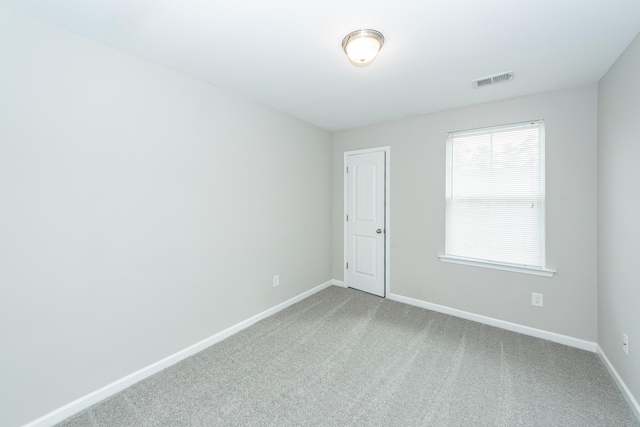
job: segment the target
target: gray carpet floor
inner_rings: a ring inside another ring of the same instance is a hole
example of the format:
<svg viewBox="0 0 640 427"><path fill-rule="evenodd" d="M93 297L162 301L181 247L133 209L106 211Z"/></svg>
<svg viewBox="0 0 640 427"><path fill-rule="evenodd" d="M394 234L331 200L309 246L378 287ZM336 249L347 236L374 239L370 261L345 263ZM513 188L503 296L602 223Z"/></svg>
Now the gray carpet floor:
<svg viewBox="0 0 640 427"><path fill-rule="evenodd" d="M150 377L62 422L59 426L484 426L577 426L640 426L596 354L365 294L354 290L330 287L157 374Z"/></svg>

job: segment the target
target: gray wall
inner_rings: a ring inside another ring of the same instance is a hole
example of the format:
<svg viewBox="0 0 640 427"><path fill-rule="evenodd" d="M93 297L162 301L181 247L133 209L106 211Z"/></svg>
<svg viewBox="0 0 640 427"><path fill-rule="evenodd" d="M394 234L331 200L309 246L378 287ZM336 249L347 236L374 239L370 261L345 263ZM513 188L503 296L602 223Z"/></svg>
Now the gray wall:
<svg viewBox="0 0 640 427"><path fill-rule="evenodd" d="M599 83L598 116L598 281L599 285L598 302L598 338L599 344L636 399L640 399L640 280L637 269L640 252L640 169L638 165L640 158L640 73L640 34L618 59ZM622 352L622 333L629 336L629 357Z"/></svg>
<svg viewBox="0 0 640 427"><path fill-rule="evenodd" d="M333 274L335 279L343 279L343 151L389 145L391 149L391 238L390 277L392 293L499 319L591 341L596 341L597 325L596 217L597 87L593 85L576 89L535 95L453 110L341 132L334 133L333 168ZM444 249L445 133L453 131L526 121L534 119L546 119L546 179L547 209L546 214L547 266L557 270L557 276L548 278L460 265L442 263L437 257ZM531 292L544 293L544 308L532 307Z"/></svg>
<svg viewBox="0 0 640 427"><path fill-rule="evenodd" d="M213 87L0 7L0 215L0 335L2 342L0 370L0 425L12 426L25 423L275 305L331 279L331 136L328 132L262 106L247 102ZM272 275L280 273L280 287L272 288Z"/></svg>

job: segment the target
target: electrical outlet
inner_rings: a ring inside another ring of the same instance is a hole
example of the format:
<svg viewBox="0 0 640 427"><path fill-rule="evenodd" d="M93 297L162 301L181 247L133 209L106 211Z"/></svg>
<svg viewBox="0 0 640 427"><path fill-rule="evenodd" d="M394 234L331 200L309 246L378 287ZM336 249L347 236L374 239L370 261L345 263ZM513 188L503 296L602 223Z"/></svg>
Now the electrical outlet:
<svg viewBox="0 0 640 427"><path fill-rule="evenodd" d="M279 286L279 275L274 275L273 278L273 287L275 287Z"/></svg>
<svg viewBox="0 0 640 427"><path fill-rule="evenodd" d="M622 337L623 349L623 350L627 356L629 353L629 340L627 335L623 333Z"/></svg>
<svg viewBox="0 0 640 427"><path fill-rule="evenodd" d="M532 305L535 306L543 307L543 294L536 293L532 293Z"/></svg>

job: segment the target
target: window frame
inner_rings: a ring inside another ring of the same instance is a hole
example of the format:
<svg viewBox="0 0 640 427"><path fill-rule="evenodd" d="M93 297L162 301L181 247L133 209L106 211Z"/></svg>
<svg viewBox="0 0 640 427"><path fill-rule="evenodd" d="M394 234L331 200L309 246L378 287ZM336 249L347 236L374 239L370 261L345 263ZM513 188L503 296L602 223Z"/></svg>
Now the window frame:
<svg viewBox="0 0 640 427"><path fill-rule="evenodd" d="M505 131L532 126L539 126L540 130L539 134L540 162L541 171L540 178L541 191L542 197L542 221L541 225L542 239L542 245L541 249L542 259L542 267L514 264L493 260L471 258L449 254L446 253L446 243L445 246L445 253L438 256L442 262L472 266L547 277L551 277L557 272L546 267L546 205L545 182L546 169L545 148L545 127L544 120L534 120L532 121L522 122L482 128L447 133L446 142L455 136L464 136L479 135L491 133L498 131ZM448 156L445 162L445 170L448 170ZM445 207L446 205L446 188L445 190ZM445 225L445 242L447 238ZM445 182L448 178L445 171ZM446 206L445 209L445 221L447 221L446 216Z"/></svg>

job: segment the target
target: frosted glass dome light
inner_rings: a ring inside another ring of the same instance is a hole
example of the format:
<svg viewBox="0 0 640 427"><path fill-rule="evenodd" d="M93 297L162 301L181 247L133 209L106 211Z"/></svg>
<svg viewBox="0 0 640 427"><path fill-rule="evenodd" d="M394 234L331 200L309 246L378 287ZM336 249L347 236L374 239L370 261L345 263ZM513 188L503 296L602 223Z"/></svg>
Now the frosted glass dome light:
<svg viewBox="0 0 640 427"><path fill-rule="evenodd" d="M384 43L384 36L378 31L370 29L363 29L352 32L345 37L342 42L342 46L345 53L348 57L352 64L361 67L369 65L376 57Z"/></svg>

